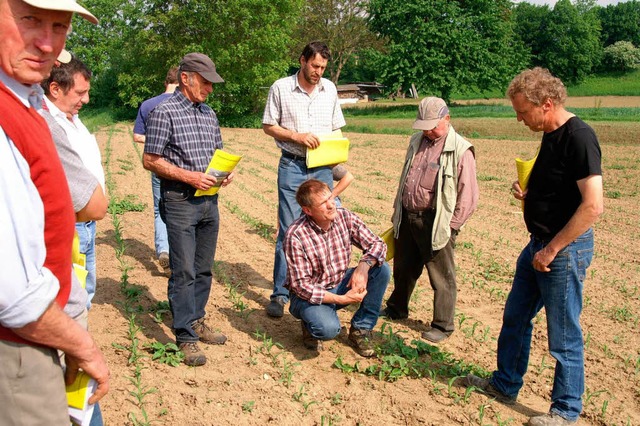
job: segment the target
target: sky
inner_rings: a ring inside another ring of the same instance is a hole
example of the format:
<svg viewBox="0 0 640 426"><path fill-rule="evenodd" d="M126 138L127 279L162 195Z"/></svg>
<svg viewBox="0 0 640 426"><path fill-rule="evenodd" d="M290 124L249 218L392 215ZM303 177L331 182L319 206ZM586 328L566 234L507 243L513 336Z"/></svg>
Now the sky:
<svg viewBox="0 0 640 426"><path fill-rule="evenodd" d="M522 1L525 1L529 3L538 5L542 5L546 4L552 7L556 4L556 0L514 0L514 2L518 3ZM601 6L606 6L623 2L628 1L626 0L597 0L596 3Z"/></svg>

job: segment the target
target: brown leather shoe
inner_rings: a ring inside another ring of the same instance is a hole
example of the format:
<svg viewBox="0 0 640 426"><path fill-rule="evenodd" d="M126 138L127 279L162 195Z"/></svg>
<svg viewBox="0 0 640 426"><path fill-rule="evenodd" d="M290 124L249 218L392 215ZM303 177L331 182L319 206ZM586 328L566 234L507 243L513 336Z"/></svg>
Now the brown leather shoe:
<svg viewBox="0 0 640 426"><path fill-rule="evenodd" d="M369 358L375 355L375 346L372 339L373 335L371 330L367 330L359 329L351 327L349 333L348 340L352 347L353 346L356 352L361 356Z"/></svg>
<svg viewBox="0 0 640 426"><path fill-rule="evenodd" d="M183 362L189 366L200 366L206 364L206 357L204 353L195 342L187 342L183 343L180 343L179 346L180 351L185 355Z"/></svg>
<svg viewBox="0 0 640 426"><path fill-rule="evenodd" d="M195 321L192 325L192 327L196 334L198 334L200 340L204 343L221 345L225 343L227 339L227 337L221 333L215 331L209 327L206 323L204 318Z"/></svg>
<svg viewBox="0 0 640 426"><path fill-rule="evenodd" d="M301 321L302 335L303 344L307 349L312 350L319 352L323 350L323 344L321 340L313 337L305 325L303 320Z"/></svg>

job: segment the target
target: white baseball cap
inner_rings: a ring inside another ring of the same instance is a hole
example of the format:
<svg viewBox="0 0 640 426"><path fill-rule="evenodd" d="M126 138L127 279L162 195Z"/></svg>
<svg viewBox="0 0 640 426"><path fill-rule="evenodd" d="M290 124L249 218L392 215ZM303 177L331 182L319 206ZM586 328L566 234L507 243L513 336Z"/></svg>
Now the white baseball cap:
<svg viewBox="0 0 640 426"><path fill-rule="evenodd" d="M47 10L64 11L76 13L83 17L85 19L94 24L98 24L98 19L86 9L78 4L75 0L21 0L24 2L34 7Z"/></svg>

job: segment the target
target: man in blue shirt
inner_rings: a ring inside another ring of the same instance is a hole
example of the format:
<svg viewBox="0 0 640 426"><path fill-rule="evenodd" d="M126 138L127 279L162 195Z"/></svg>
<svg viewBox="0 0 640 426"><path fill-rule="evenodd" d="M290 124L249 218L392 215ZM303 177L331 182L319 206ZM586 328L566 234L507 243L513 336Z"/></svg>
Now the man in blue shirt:
<svg viewBox="0 0 640 426"><path fill-rule="evenodd" d="M148 99L141 103L135 122L133 132L133 138L135 142L144 144L147 127L148 114L157 106L164 101L171 97L178 85L177 76L178 67L171 67L168 71L165 80L165 92L152 98ZM154 222L155 238L154 238L156 254L161 267L166 270L169 268L169 250L166 226L159 212L160 188L160 179L155 173L151 173L151 178L154 206Z"/></svg>

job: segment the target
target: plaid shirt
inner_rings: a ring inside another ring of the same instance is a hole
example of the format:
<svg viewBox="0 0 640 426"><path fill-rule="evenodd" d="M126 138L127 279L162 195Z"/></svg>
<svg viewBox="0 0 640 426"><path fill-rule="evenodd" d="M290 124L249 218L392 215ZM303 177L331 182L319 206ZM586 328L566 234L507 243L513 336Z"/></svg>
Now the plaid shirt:
<svg viewBox="0 0 640 426"><path fill-rule="evenodd" d="M169 162L183 169L191 171L205 172L215 150L224 148L217 117L214 111L207 105L203 103L194 103L187 99L180 90L176 90L172 96L153 110L149 115L144 149L145 153L159 155Z"/></svg>
<svg viewBox="0 0 640 426"><path fill-rule="evenodd" d="M278 80L271 86L261 123L269 125L278 125L284 128L300 133L306 133L310 132L318 135L327 134L346 125L338 100L336 86L329 80L321 78L314 91L309 95L298 83L298 73ZM306 156L306 147L296 143L276 139L276 146L295 155Z"/></svg>
<svg viewBox="0 0 640 426"><path fill-rule="evenodd" d="M305 214L292 223L286 233L284 241L284 249L287 262L287 278L285 286L299 297L308 301L313 304L321 304L326 290L336 287L342 280L349 267L351 256L352 244L363 250L363 260L373 260L379 265L384 262L387 249L386 244L366 226L362 220L355 214L343 208L338 208L336 218L327 231L322 230L313 220Z"/></svg>

